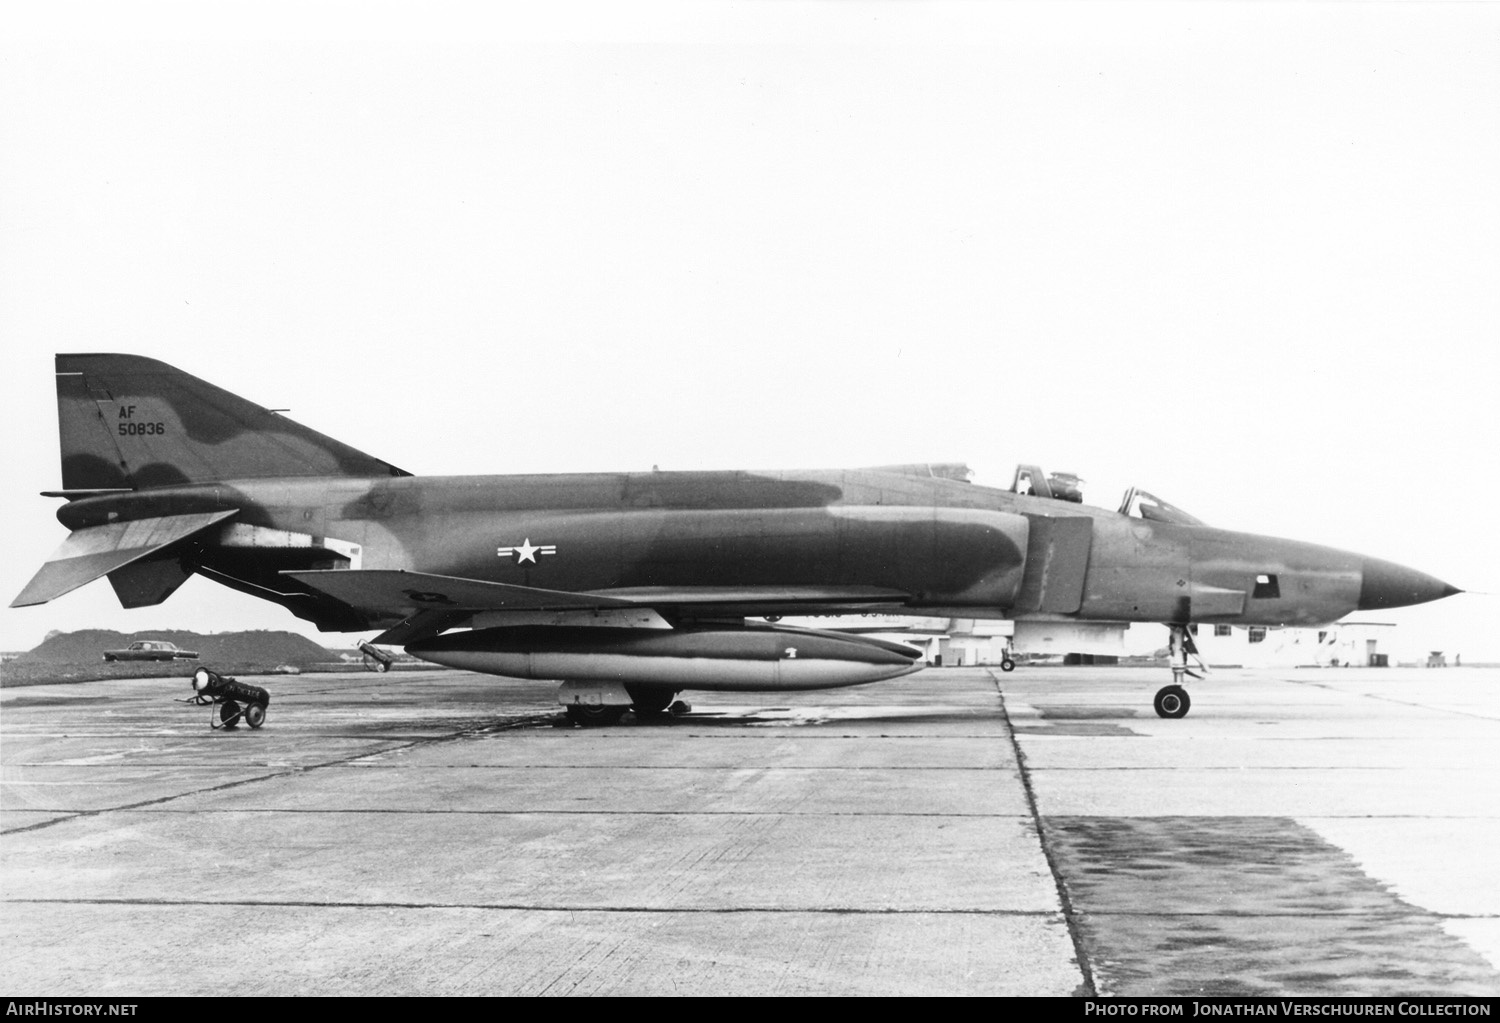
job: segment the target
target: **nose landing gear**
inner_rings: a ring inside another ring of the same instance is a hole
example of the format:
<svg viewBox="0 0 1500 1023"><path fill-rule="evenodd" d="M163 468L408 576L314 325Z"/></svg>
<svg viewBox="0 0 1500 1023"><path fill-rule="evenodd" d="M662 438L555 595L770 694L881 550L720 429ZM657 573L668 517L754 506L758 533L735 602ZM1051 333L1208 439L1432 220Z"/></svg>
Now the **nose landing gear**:
<svg viewBox="0 0 1500 1023"><path fill-rule="evenodd" d="M1189 628L1186 624L1170 624L1170 664L1174 682L1158 691L1153 701L1156 713L1163 718L1181 718L1187 714L1191 705L1191 700L1183 685L1187 678L1202 679L1208 669L1200 657ZM1198 670L1193 670L1189 663L1189 659Z"/></svg>

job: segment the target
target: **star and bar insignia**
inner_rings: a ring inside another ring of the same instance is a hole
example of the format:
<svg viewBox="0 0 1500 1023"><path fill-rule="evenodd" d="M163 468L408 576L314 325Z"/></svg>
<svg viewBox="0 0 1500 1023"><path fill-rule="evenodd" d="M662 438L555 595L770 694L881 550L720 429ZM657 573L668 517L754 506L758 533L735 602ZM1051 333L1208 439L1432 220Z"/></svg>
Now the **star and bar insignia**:
<svg viewBox="0 0 1500 1023"><path fill-rule="evenodd" d="M497 547L497 555L503 558L508 558L515 554L517 564L526 562L537 563L537 555L552 555L557 553L557 545L532 545L528 536L520 546Z"/></svg>

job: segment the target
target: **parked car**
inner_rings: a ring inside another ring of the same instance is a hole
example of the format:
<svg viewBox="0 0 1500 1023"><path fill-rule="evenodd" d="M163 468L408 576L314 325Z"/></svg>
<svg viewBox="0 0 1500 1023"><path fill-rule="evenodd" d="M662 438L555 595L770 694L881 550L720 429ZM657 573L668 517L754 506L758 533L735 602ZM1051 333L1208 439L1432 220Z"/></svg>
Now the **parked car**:
<svg viewBox="0 0 1500 1023"><path fill-rule="evenodd" d="M173 643L167 641L151 640L141 640L130 643L129 648L105 651L103 657L104 662L119 661L170 661L177 658L195 659L199 656L197 652L182 650Z"/></svg>

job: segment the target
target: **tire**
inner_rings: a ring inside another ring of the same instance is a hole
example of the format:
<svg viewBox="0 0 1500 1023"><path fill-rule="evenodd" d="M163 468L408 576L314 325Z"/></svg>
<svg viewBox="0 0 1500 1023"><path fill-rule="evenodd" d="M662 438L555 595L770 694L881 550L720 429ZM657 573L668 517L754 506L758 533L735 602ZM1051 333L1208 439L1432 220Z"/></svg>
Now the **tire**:
<svg viewBox="0 0 1500 1023"><path fill-rule="evenodd" d="M668 709L678 694L674 691L650 686L627 686L625 688L632 701L632 708L638 718L657 718L666 716Z"/></svg>
<svg viewBox="0 0 1500 1023"><path fill-rule="evenodd" d="M604 727L613 725L619 722L628 708L619 706L591 706L580 704L575 704L565 707L567 718L570 723L584 727Z"/></svg>
<svg viewBox="0 0 1500 1023"><path fill-rule="evenodd" d="M1191 700L1185 689L1176 685L1169 685L1158 691L1154 700L1154 707L1157 714L1163 718L1175 719L1185 717L1191 707Z"/></svg>
<svg viewBox="0 0 1500 1023"><path fill-rule="evenodd" d="M226 700L220 706L219 714L222 727L226 729L235 728L242 716L242 711L238 703L232 700Z"/></svg>
<svg viewBox="0 0 1500 1023"><path fill-rule="evenodd" d="M248 705L244 711L244 721L253 729L259 729L263 724L265 719L266 709L266 705L257 703Z"/></svg>
<svg viewBox="0 0 1500 1023"><path fill-rule="evenodd" d="M1010 672L1014 670L1015 666L1015 662L1011 659L1007 657L1002 659L1000 666L1003 672Z"/></svg>

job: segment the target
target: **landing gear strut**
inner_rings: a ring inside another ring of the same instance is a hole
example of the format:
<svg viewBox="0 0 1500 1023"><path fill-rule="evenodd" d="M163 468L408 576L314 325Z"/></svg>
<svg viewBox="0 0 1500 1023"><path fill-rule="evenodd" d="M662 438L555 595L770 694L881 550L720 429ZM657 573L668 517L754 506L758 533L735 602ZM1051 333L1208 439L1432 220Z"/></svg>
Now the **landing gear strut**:
<svg viewBox="0 0 1500 1023"><path fill-rule="evenodd" d="M1199 655L1191 633L1187 624L1170 624L1170 664L1174 683L1159 690L1154 699L1154 709L1161 718L1180 718L1186 715L1191 705L1191 700L1183 685L1187 678L1201 679L1207 670ZM1192 663L1198 670L1190 666L1190 658Z"/></svg>

